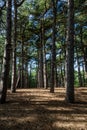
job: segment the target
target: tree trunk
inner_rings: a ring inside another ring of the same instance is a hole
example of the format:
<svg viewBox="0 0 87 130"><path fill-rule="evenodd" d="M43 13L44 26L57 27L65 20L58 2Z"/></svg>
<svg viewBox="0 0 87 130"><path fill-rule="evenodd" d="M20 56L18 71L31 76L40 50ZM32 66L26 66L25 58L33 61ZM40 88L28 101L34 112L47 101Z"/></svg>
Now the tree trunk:
<svg viewBox="0 0 87 130"><path fill-rule="evenodd" d="M38 46L38 87L44 88L44 81L43 68L43 45L42 41L43 39L42 32L43 34L42 29L42 19L40 22L41 29L40 30L40 42Z"/></svg>
<svg viewBox="0 0 87 130"><path fill-rule="evenodd" d="M3 67L2 78L1 82L0 95L0 103L5 103L6 101L6 97L8 84L9 78L10 64L10 59L12 47L11 44L11 14L12 0L7 0L7 4L6 2L7 8L7 16L6 23L7 21L6 25L7 23L6 41L5 51L4 60Z"/></svg>
<svg viewBox="0 0 87 130"><path fill-rule="evenodd" d="M2 73L2 69L3 63L3 59L1 59L0 68L0 73Z"/></svg>
<svg viewBox="0 0 87 130"><path fill-rule="evenodd" d="M83 83L84 88L85 86L85 70L84 63L82 63L82 69L83 75L82 73Z"/></svg>
<svg viewBox="0 0 87 130"><path fill-rule="evenodd" d="M45 36L44 23L44 18L42 21L42 39L43 53L43 74L44 84L44 88L47 88L47 70L46 61L46 57L45 44Z"/></svg>
<svg viewBox="0 0 87 130"><path fill-rule="evenodd" d="M56 2L53 0L52 0L53 14L53 28L52 41L52 51L51 64L51 75L50 88L50 92L53 93L54 93L55 79L56 75L55 77L56 73L56 65L55 67L56 61L56 48L55 44L56 36L55 37L56 31Z"/></svg>
<svg viewBox="0 0 87 130"><path fill-rule="evenodd" d="M25 69L25 85L28 89L29 86L29 82L28 73L28 62L26 60Z"/></svg>
<svg viewBox="0 0 87 130"><path fill-rule="evenodd" d="M43 56L42 47L40 47L38 51L38 60L39 58L38 63L38 87L43 88L44 88L44 84L43 75Z"/></svg>
<svg viewBox="0 0 87 130"><path fill-rule="evenodd" d="M14 28L13 41L13 55L12 68L12 81L11 88L11 92L15 92L16 90L16 44L17 30L16 32L17 28L17 11L16 0L14 0Z"/></svg>
<svg viewBox="0 0 87 130"><path fill-rule="evenodd" d="M32 62L31 61L30 66L29 79L29 87L32 87L32 72L31 74L32 70Z"/></svg>
<svg viewBox="0 0 87 130"><path fill-rule="evenodd" d="M21 60L23 61L21 62L22 65L21 65L21 88L24 88L24 37L22 36L21 44L22 44L22 48L21 48L22 50L21 50ZM23 34L22 34L23 35Z"/></svg>
<svg viewBox="0 0 87 130"><path fill-rule="evenodd" d="M68 17L67 26L68 24L67 28L68 26L67 30L67 34L66 41L67 39L66 52L66 85L65 83L66 91L66 101L69 103L74 103L74 0L68 0Z"/></svg>
<svg viewBox="0 0 87 130"><path fill-rule="evenodd" d="M19 87L20 89L20 83L21 75L21 71L19 67L18 72L18 77L16 82L16 86L14 87L18 88Z"/></svg>
<svg viewBox="0 0 87 130"><path fill-rule="evenodd" d="M82 87L83 86L81 73L80 66L79 58L78 54L78 50L76 46L76 48L77 59L78 71L78 75L79 83L79 87Z"/></svg>
<svg viewBox="0 0 87 130"><path fill-rule="evenodd" d="M55 87L58 87L58 71L57 73L58 69L57 71L57 64L55 67Z"/></svg>

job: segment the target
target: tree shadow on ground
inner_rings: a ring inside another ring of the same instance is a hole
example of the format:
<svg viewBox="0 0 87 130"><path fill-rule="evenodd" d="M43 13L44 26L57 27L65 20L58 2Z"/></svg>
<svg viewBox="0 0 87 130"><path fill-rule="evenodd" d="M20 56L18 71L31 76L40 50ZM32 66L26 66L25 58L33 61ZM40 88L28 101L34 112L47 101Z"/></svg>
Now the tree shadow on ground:
<svg viewBox="0 0 87 130"><path fill-rule="evenodd" d="M79 96L76 97L76 102L73 104L67 104L64 100L64 93L65 93L62 88L59 93L58 95L59 89L55 94L51 94L46 90L40 90L34 89L30 90L18 90L18 92L14 94L12 94L8 92L8 96L7 100L8 102L6 104L0 105L0 130L76 130L87 129L87 102L85 102L87 97L85 94L85 99L80 100L80 97L78 101L78 98ZM84 97L84 92L83 95L79 95L83 97Z"/></svg>

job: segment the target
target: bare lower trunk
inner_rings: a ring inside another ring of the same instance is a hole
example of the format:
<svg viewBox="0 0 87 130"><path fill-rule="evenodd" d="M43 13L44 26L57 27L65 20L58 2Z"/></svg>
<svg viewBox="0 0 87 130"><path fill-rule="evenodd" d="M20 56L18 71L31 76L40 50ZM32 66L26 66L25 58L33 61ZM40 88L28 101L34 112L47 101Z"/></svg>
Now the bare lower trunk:
<svg viewBox="0 0 87 130"><path fill-rule="evenodd" d="M13 38L14 36L13 41L13 56L12 60L13 58L12 63L12 79L11 88L11 92L15 92L16 90L16 44L17 30L16 32L17 24L17 13L16 0L14 0L14 16L15 14L14 19L14 31Z"/></svg>
<svg viewBox="0 0 87 130"><path fill-rule="evenodd" d="M53 6L52 4L53 8L53 28L52 41L52 51L51 64L51 77L50 88L50 92L53 93L54 93L55 80L56 76L55 77L56 73L56 65L55 67L56 61L56 45L55 44L56 38L55 33L56 35L56 2L53 0L52 1Z"/></svg>
<svg viewBox="0 0 87 130"><path fill-rule="evenodd" d="M77 60L78 70L78 74L79 86L82 87L83 86L81 73L80 66L79 57L78 52L78 48L76 47Z"/></svg>
<svg viewBox="0 0 87 130"><path fill-rule="evenodd" d="M7 5L6 3L7 7L7 21L6 19L7 25L6 40L5 52L4 59L3 68L2 77L0 89L0 103L5 103L6 99L7 90L9 78L10 64L11 48L12 50L11 41L11 6L12 2L11 4L12 1L11 0L7 0Z"/></svg>
<svg viewBox="0 0 87 130"><path fill-rule="evenodd" d="M40 48L38 53L39 53L38 57L39 55L38 68L38 87L39 87L43 88L44 86L43 73L43 56L42 49Z"/></svg>
<svg viewBox="0 0 87 130"><path fill-rule="evenodd" d="M68 20L67 25L68 23L67 34L67 39L66 54L66 101L69 103L73 103L74 101L74 0L68 0Z"/></svg>
<svg viewBox="0 0 87 130"><path fill-rule="evenodd" d="M42 39L43 53L43 76L44 84L44 88L47 88L47 70L46 61L46 57L45 44L45 36L44 23L44 18L42 21Z"/></svg>

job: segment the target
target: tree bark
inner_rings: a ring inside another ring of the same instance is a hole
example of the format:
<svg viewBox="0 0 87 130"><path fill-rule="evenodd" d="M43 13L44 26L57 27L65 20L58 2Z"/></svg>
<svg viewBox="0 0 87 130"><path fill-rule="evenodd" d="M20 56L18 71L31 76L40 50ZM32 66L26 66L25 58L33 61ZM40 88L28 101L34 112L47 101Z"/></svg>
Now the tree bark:
<svg viewBox="0 0 87 130"><path fill-rule="evenodd" d="M78 71L78 77L79 83L79 87L82 87L83 86L81 73L80 66L79 58L78 54L78 50L76 46L76 48L77 59Z"/></svg>
<svg viewBox="0 0 87 130"><path fill-rule="evenodd" d="M53 0L52 1L53 15L53 28L52 41L52 50L51 63L51 75L50 88L50 92L53 93L54 93L55 80L56 74L56 65L55 67L56 61L56 47L55 42L56 38L55 33L56 35L56 2Z"/></svg>
<svg viewBox="0 0 87 130"><path fill-rule="evenodd" d="M2 78L1 82L0 95L0 103L5 103L6 101L7 90L9 78L10 64L11 52L12 48L11 41L11 27L12 29L11 22L11 14L12 0L7 0L6 7L7 5L7 19L6 20L7 24L6 22L7 27L6 32L6 41L5 52L3 66Z"/></svg>
<svg viewBox="0 0 87 130"><path fill-rule="evenodd" d="M24 88L24 36L22 36L21 45L22 43L22 47L21 50L22 48L21 53L21 61L22 59L21 64L21 88Z"/></svg>
<svg viewBox="0 0 87 130"><path fill-rule="evenodd" d="M38 51L38 87L43 88L44 88L44 84L43 75L43 54L42 50L43 52L42 47L40 47Z"/></svg>
<svg viewBox="0 0 87 130"><path fill-rule="evenodd" d="M46 57L45 44L45 36L44 23L44 18L42 21L42 39L43 53L43 74L44 84L44 88L47 88L47 68L46 61Z"/></svg>
<svg viewBox="0 0 87 130"><path fill-rule="evenodd" d="M16 0L14 0L14 28L13 41L13 52L12 65L12 79L11 88L11 92L16 92L16 48L17 34L17 11Z"/></svg>
<svg viewBox="0 0 87 130"><path fill-rule="evenodd" d="M74 103L74 0L68 0L68 16L67 25L68 23L67 28L67 39L66 37L67 42L66 45L67 43L66 48L66 85L65 83L66 91L66 101L69 103Z"/></svg>

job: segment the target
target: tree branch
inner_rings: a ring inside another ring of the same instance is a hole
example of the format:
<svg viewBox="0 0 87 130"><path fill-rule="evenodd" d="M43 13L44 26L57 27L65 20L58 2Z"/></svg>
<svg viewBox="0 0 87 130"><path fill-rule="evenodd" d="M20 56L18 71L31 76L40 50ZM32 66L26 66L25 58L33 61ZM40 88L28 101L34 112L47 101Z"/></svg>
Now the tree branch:
<svg viewBox="0 0 87 130"><path fill-rule="evenodd" d="M4 3L0 8L1 11L5 6L6 4L6 1L4 1Z"/></svg>
<svg viewBox="0 0 87 130"><path fill-rule="evenodd" d="M25 0L23 0L19 3L16 3L17 7L21 6Z"/></svg>

